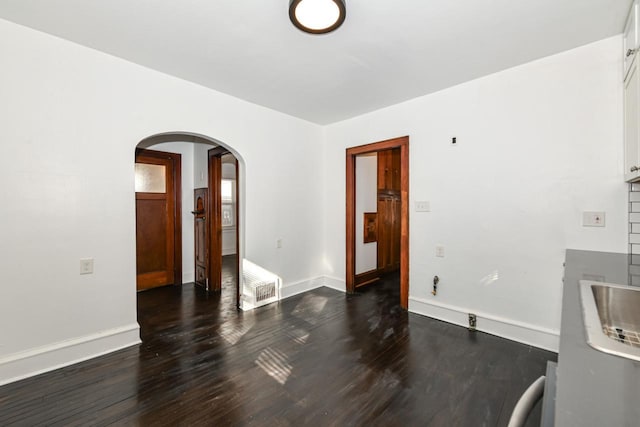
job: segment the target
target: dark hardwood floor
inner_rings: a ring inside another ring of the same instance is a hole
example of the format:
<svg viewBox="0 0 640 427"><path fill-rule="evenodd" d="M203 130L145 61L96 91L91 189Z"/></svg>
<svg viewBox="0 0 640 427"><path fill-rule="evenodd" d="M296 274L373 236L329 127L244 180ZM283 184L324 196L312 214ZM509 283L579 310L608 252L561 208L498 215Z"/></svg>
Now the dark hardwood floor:
<svg viewBox="0 0 640 427"><path fill-rule="evenodd" d="M399 279L392 276L352 296L323 287L250 312L237 312L233 295L209 295L191 285L155 289L138 294L138 308L143 344L0 388L0 426L11 425L138 425L161 426L191 425L226 426L505 426L520 394L544 371L546 360L556 360L556 354L406 312L399 308ZM539 406L527 425L540 425Z"/></svg>

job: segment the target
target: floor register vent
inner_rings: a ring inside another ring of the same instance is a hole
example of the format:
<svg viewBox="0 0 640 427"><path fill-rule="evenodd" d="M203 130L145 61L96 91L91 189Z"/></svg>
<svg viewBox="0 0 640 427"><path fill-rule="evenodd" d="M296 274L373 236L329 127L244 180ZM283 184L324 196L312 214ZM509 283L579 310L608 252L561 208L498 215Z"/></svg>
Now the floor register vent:
<svg viewBox="0 0 640 427"><path fill-rule="evenodd" d="M278 301L280 298L280 290L282 281L280 277L249 261L244 258L243 263L243 310L254 308Z"/></svg>

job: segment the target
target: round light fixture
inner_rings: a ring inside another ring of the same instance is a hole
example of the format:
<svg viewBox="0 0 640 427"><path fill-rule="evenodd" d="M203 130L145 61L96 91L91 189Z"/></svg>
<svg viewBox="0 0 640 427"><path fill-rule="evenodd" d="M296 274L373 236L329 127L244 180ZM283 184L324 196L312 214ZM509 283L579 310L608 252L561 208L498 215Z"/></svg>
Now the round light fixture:
<svg viewBox="0 0 640 427"><path fill-rule="evenodd" d="M346 11L344 0L291 0L289 7L289 16L293 24L299 29L305 32L313 34L322 34L331 32L341 26L345 19Z"/></svg>

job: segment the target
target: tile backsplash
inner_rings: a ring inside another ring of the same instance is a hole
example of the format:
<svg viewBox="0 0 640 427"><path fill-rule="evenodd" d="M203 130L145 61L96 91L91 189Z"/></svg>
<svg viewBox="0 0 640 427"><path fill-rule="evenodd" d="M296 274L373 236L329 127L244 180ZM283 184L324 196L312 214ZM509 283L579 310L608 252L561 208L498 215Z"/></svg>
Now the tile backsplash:
<svg viewBox="0 0 640 427"><path fill-rule="evenodd" d="M640 286L640 183L633 183L629 185L629 251L630 255L629 274L629 285Z"/></svg>
<svg viewBox="0 0 640 427"><path fill-rule="evenodd" d="M629 185L629 253L633 254L640 255L640 183L633 183Z"/></svg>

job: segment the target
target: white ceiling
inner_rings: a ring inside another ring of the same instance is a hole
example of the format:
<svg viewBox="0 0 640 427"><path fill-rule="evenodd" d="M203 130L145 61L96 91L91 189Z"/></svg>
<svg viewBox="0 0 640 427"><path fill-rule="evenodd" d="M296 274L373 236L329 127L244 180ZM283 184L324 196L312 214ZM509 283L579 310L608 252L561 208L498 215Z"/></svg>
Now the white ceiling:
<svg viewBox="0 0 640 427"><path fill-rule="evenodd" d="M0 0L0 18L19 23L264 106L320 124L333 123L501 70L620 33L632 0L347 0L347 17L344 25L334 33L318 36L305 34L293 27L288 18L288 0Z"/></svg>

